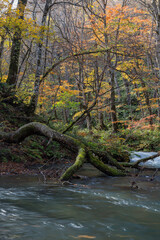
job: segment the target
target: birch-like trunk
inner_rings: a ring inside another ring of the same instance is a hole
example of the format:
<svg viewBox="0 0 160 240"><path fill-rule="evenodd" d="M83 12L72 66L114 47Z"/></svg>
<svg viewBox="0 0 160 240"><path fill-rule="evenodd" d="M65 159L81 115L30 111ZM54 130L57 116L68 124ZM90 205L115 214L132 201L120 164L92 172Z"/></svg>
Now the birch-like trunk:
<svg viewBox="0 0 160 240"><path fill-rule="evenodd" d="M44 34L44 30L42 30L42 32L40 34L40 43L38 44L37 51L37 61L35 77L34 89L32 97L30 103L29 109L29 113L34 113L35 110L37 106L39 93L40 85L40 77L42 73L42 54L43 46ZM42 27L45 27L46 25L47 16L49 11L52 0L46 0L46 2L43 13L41 24Z"/></svg>

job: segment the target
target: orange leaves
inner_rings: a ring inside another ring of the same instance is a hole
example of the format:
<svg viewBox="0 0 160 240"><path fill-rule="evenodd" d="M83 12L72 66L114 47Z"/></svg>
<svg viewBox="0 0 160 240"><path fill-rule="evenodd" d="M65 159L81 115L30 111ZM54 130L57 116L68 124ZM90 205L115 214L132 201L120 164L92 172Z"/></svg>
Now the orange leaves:
<svg viewBox="0 0 160 240"><path fill-rule="evenodd" d="M106 7L105 12L99 14L99 18L95 15L92 14L90 17L90 24L94 32L94 40L100 45L104 44L111 47L115 47L115 46L124 51L129 46L133 48L133 46L138 46L143 44L143 47L147 47L147 42L148 44L151 29L152 21L148 14L144 11L140 10L136 8L131 8L127 6L123 7L119 4L115 5L117 6L111 7ZM106 40L106 35L107 37L107 43Z"/></svg>
<svg viewBox="0 0 160 240"><path fill-rule="evenodd" d="M61 85L59 84L54 84L50 81L45 81L43 85L40 89L39 102L38 100L39 105L43 106L43 110L41 106L41 110L45 111L49 106L52 107L52 106L61 107L61 108L64 107L65 108L67 104L70 105L68 104L73 105L71 104L73 97L74 99L78 98L79 91L75 89L74 85L69 83L67 80L63 80Z"/></svg>
<svg viewBox="0 0 160 240"><path fill-rule="evenodd" d="M148 116L143 118L137 121L128 121L128 129L151 129L151 126L148 124L150 119L152 118L153 119L157 116L155 115L150 115Z"/></svg>
<svg viewBox="0 0 160 240"><path fill-rule="evenodd" d="M61 95L61 93L67 92L71 94L72 95L76 95L80 92L77 90L73 89L74 85L69 83L67 80L63 80L63 85L55 85L53 90L55 91L58 90L57 96Z"/></svg>

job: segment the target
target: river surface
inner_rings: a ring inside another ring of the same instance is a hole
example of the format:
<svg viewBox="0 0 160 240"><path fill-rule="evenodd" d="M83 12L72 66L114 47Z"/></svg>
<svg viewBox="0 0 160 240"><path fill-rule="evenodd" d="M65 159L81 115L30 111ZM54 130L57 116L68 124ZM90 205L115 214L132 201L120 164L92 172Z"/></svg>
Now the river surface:
<svg viewBox="0 0 160 240"><path fill-rule="evenodd" d="M148 176L142 176L140 180L135 177L116 178L106 177L91 178L80 180L76 180L70 185L62 185L50 182L44 183L37 178L39 177L0 176L0 240L18 239L23 240L72 240L76 239L83 240L87 239L108 240L108 239L115 240L123 239L132 240L160 240L160 177L158 174L153 180ZM135 181L138 188L131 187L133 181Z"/></svg>

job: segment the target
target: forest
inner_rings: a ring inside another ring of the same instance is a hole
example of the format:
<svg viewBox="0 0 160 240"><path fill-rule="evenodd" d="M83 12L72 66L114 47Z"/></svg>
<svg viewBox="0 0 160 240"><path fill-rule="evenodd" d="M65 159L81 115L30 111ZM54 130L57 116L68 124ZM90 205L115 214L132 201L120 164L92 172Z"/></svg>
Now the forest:
<svg viewBox="0 0 160 240"><path fill-rule="evenodd" d="M129 174L128 168L139 168L139 162L129 163L129 152L134 151L160 151L160 42L160 0L123 0L119 1L104 0L0 0L0 156L0 160L9 166L9 162L24 162L27 166L28 162L44 164L59 160L63 165L57 175L62 180L69 180L82 166L87 161L104 173L111 176L124 176Z"/></svg>

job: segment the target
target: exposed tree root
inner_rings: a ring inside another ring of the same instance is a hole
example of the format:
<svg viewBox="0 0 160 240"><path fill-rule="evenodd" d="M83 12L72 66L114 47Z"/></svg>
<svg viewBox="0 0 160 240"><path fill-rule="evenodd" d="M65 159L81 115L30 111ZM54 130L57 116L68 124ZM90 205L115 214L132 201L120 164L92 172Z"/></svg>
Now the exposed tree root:
<svg viewBox="0 0 160 240"><path fill-rule="evenodd" d="M77 139L60 133L50 128L46 125L38 122L32 122L30 123L25 125L21 127L17 130L13 132L8 133L2 132L0 132L0 141L2 141L12 143L19 143L25 139L25 138L30 136L33 135L38 135L46 137L49 141L49 144L52 140L56 141L65 147L73 152L77 152L78 154L75 162L72 166L68 168L64 174L60 177L60 180L69 180L77 170L81 168L84 162L87 161L89 162L98 169L104 173L111 176L122 176L126 175L126 174L123 167L113 158L106 152L105 156L105 152L95 151L97 150L92 151L86 144L82 144L81 141L77 140ZM101 161L99 158L105 159L105 163ZM115 167L108 166L107 162Z"/></svg>

